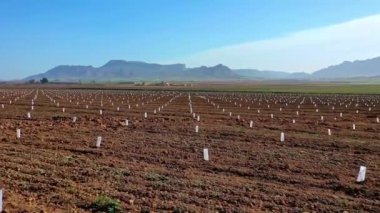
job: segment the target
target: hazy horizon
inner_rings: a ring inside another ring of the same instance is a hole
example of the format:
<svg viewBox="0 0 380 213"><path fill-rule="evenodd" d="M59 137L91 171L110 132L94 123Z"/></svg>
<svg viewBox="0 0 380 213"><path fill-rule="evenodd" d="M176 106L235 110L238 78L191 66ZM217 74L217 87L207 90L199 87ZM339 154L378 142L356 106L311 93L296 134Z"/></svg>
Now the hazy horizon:
<svg viewBox="0 0 380 213"><path fill-rule="evenodd" d="M67 1L0 1L1 18L0 23L0 54L2 58L0 65L3 80L19 79L34 74L44 72L58 65L84 65L101 66L110 60L116 59L154 63L184 63L187 67L208 66L223 64L234 69L245 68L291 72L313 72L319 69L345 61L362 60L380 56L380 2L375 0L349 1L338 0L324 3L311 1L289 0L273 3L273 1L238 1L224 0L213 2L196 1L186 2L167 0L151 2L145 1Z"/></svg>

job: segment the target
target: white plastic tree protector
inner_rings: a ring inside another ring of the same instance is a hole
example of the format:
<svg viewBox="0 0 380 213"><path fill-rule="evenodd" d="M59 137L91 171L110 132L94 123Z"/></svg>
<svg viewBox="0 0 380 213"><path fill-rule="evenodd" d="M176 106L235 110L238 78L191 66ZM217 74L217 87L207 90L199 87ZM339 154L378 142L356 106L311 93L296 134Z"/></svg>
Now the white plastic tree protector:
<svg viewBox="0 0 380 213"><path fill-rule="evenodd" d="M204 160L207 161L209 161L209 153L207 148L206 148L204 149L203 150Z"/></svg>
<svg viewBox="0 0 380 213"><path fill-rule="evenodd" d="M250 128L254 127L253 126L253 121L250 121Z"/></svg>
<svg viewBox="0 0 380 213"><path fill-rule="evenodd" d="M331 129L328 129L328 135L331 136Z"/></svg>
<svg viewBox="0 0 380 213"><path fill-rule="evenodd" d="M366 171L366 167L364 166L360 166L357 178L357 182L363 182L365 179Z"/></svg>
<svg viewBox="0 0 380 213"><path fill-rule="evenodd" d="M281 132L280 141L283 142L285 141L285 136L284 132Z"/></svg>
<svg viewBox="0 0 380 213"><path fill-rule="evenodd" d="M22 130L18 129L16 131L16 138L19 139L21 138L21 131Z"/></svg>
<svg viewBox="0 0 380 213"><path fill-rule="evenodd" d="M195 130L196 133L200 132L199 131L199 127L200 126L196 125Z"/></svg>
<svg viewBox="0 0 380 213"><path fill-rule="evenodd" d="M3 191L1 188L0 193L0 212L4 211L3 210Z"/></svg>
<svg viewBox="0 0 380 213"><path fill-rule="evenodd" d="M97 137L96 147L100 147L102 141L102 137L100 136Z"/></svg>

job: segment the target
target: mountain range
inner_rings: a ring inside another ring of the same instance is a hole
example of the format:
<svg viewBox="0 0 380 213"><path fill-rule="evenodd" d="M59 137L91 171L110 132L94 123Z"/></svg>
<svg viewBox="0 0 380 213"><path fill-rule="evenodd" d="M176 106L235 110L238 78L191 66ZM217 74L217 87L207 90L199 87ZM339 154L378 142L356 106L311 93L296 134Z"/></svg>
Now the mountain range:
<svg viewBox="0 0 380 213"><path fill-rule="evenodd" d="M346 62L328 67L314 72L310 74L302 72L291 73L280 71L263 71L255 69L233 69L221 64L210 67L204 66L193 68L187 68L185 64L173 64L165 65L153 63L148 63L136 61L112 60L100 67L73 65L61 65L40 74L30 76L24 79L26 81L33 79L37 80L45 77L52 81L148 81L200 81L205 80L209 81L242 80L279 80L283 79L300 80L332 80L357 78L380 77L380 57L360 61Z"/></svg>
<svg viewBox="0 0 380 213"><path fill-rule="evenodd" d="M183 64L175 64L165 65L134 61L112 60L98 68L91 66L76 66L64 65L58 66L44 73L30 76L23 80L40 79L45 77L54 81L136 81L140 80L151 81L176 80L180 81L183 80L223 80L227 78L230 79L242 79L242 77L235 73L229 68L223 65L218 65L211 67L204 66L195 68L188 68Z"/></svg>

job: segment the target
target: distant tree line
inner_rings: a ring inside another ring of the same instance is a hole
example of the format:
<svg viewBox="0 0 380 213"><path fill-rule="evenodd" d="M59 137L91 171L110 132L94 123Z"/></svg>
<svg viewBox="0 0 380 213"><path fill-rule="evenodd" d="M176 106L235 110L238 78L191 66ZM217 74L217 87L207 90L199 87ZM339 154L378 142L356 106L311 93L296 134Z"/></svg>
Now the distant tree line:
<svg viewBox="0 0 380 213"><path fill-rule="evenodd" d="M44 84L46 84L50 81L45 77L41 79L40 78L39 83ZM32 79L28 81L28 83L33 84L37 83L38 82L34 79Z"/></svg>

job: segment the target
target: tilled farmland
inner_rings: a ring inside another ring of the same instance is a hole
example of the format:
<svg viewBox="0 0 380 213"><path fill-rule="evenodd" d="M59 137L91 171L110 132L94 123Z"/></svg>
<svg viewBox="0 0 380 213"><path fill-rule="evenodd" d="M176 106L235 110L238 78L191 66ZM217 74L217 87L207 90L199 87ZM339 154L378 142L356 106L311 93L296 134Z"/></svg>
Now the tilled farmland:
<svg viewBox="0 0 380 213"><path fill-rule="evenodd" d="M3 208L5 212L87 212L106 211L104 206L114 204L122 212L249 212L264 211L287 212L380 212L380 95L336 95L261 93L188 92L184 91L142 91L120 90L30 88L26 89L0 89L0 187L3 191ZM365 180L357 182L360 166L366 166Z"/></svg>

